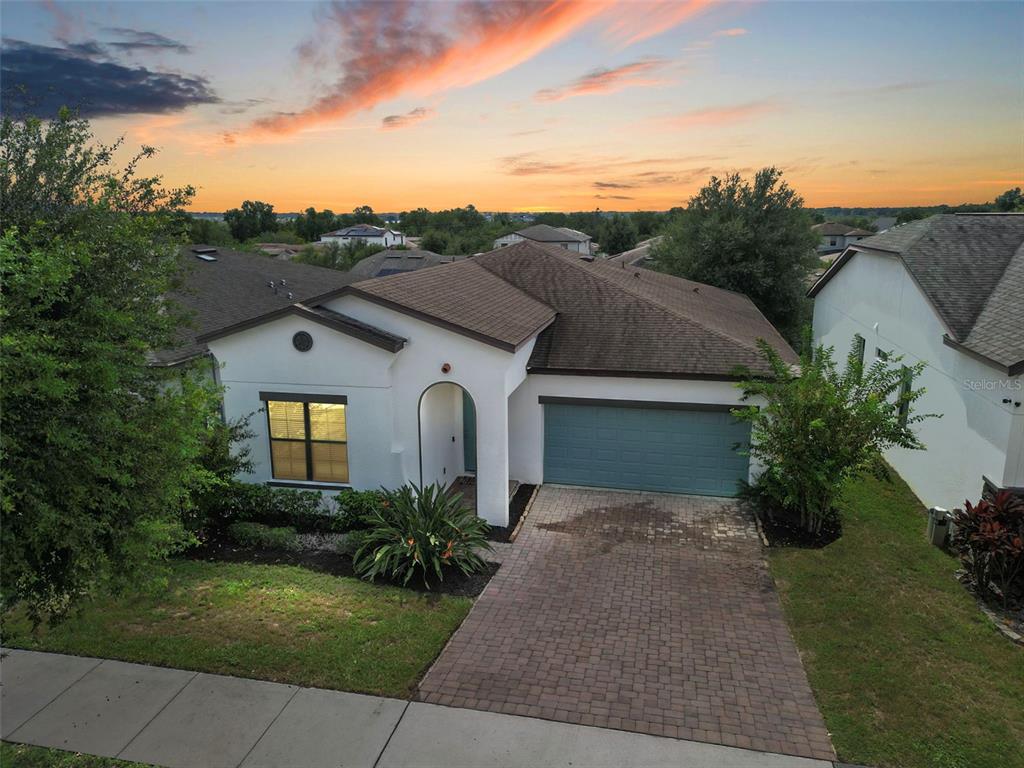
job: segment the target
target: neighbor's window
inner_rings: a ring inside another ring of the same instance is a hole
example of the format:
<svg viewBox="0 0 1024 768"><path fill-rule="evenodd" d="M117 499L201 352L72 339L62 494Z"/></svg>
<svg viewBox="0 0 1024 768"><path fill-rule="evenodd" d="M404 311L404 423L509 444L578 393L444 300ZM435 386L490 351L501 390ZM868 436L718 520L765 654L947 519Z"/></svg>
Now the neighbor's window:
<svg viewBox="0 0 1024 768"><path fill-rule="evenodd" d="M864 365L865 350L866 344L864 337L859 334L855 334L854 339L855 346L854 351L862 366Z"/></svg>
<svg viewBox="0 0 1024 768"><path fill-rule="evenodd" d="M911 369L906 366L901 366L901 383L899 393L901 400L899 407L899 416L901 425L906 425L909 415L910 403L902 399L910 394L912 388L913 376Z"/></svg>
<svg viewBox="0 0 1024 768"><path fill-rule="evenodd" d="M347 404L339 398L332 398L331 403L311 400L288 400L266 398L269 429L273 479L343 483L349 482L346 413Z"/></svg>

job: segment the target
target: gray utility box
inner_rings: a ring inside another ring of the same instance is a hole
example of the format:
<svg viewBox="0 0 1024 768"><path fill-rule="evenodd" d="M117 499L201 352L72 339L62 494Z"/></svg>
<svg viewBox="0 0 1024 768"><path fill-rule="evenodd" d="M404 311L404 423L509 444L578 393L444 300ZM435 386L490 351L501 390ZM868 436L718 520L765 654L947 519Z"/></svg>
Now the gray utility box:
<svg viewBox="0 0 1024 768"><path fill-rule="evenodd" d="M944 548L946 545L950 530L950 518L948 510L938 507L934 507L928 510L928 516L927 537L930 542L937 547Z"/></svg>

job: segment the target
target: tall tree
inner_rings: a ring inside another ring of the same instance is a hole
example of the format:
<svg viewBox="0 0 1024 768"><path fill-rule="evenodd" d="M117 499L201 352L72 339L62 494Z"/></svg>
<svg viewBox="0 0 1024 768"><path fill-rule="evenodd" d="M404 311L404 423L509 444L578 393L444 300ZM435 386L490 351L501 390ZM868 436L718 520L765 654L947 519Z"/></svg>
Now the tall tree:
<svg viewBox="0 0 1024 768"><path fill-rule="evenodd" d="M34 620L60 614L95 589L117 587L156 574L152 566L186 539L181 514L191 506L191 493L211 479L197 466L214 412L212 393L186 371L171 374L147 364L151 351L170 346L179 315L165 299L180 266L178 249L188 223L181 213L193 190L161 190L158 178L139 176L136 165L154 152L147 148L123 170L113 166L114 147L94 145L88 123L65 110L52 121L3 119L0 134L0 219L5 227L0 242L0 278L6 290L0 314L3 331L0 354L0 515L0 599L5 606L24 602Z"/></svg>
<svg viewBox="0 0 1024 768"><path fill-rule="evenodd" d="M245 241L265 232L274 232L278 229L277 219L272 205L266 202L245 200L239 208L232 209L225 212L224 217L233 237L239 241Z"/></svg>
<svg viewBox="0 0 1024 768"><path fill-rule="evenodd" d="M746 294L775 326L792 341L798 341L800 328L806 318L808 303L804 296L807 275L817 262L814 250L819 238L811 230L810 218L803 208L803 199L782 180L782 171L770 166L757 172L751 184L735 174L714 178L691 199L683 214L675 217L667 229L665 238L652 251L653 263L662 271Z"/></svg>
<svg viewBox="0 0 1024 768"><path fill-rule="evenodd" d="M598 239L601 247L604 252L610 255L621 253L634 247L638 239L638 233L636 225L630 215L615 214L603 222Z"/></svg>

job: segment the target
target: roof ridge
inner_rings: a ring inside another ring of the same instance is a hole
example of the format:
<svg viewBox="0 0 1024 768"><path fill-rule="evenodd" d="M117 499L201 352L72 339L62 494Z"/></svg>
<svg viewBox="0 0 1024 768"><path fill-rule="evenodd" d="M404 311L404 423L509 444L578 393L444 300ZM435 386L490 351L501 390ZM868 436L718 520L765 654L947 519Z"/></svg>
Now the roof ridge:
<svg viewBox="0 0 1024 768"><path fill-rule="evenodd" d="M549 251L541 244L531 241L527 244L531 247L541 247L544 254L560 261L597 278L602 282L615 288L622 292L691 325L694 325L714 335L732 342L746 350L758 352L756 346L751 346L720 330L711 328L698 320L683 314L647 296L628 289L614 281L589 268L589 265L580 263L579 259L567 258L560 253ZM753 305L757 309L751 300L743 294L738 294ZM488 268L483 264L479 264L483 268Z"/></svg>

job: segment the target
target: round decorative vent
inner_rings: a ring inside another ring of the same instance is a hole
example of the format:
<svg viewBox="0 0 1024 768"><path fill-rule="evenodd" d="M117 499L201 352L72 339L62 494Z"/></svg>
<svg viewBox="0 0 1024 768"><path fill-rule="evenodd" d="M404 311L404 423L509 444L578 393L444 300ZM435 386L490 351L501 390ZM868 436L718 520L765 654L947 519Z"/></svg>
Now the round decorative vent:
<svg viewBox="0 0 1024 768"><path fill-rule="evenodd" d="M292 340L293 345L298 351L305 352L309 351L313 345L313 340L310 334L305 331L300 331L295 333Z"/></svg>

